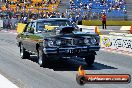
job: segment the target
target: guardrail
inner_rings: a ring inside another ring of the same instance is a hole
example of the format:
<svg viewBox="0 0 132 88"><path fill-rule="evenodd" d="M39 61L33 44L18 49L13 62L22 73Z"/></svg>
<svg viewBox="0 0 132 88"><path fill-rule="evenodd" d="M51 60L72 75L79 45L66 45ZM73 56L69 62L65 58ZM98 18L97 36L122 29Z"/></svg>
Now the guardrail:
<svg viewBox="0 0 132 88"><path fill-rule="evenodd" d="M15 19L0 19L0 28L7 29L16 29L16 25L17 25L19 21L16 17Z"/></svg>

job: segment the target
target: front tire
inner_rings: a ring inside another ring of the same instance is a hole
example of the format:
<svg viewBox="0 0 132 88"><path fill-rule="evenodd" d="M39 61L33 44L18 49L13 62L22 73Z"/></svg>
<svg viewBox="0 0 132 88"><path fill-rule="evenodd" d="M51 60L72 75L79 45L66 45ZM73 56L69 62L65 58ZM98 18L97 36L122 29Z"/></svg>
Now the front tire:
<svg viewBox="0 0 132 88"><path fill-rule="evenodd" d="M85 57L85 62L86 62L88 66L92 66L93 64L95 59L95 55L94 54L90 54L92 55L87 55L89 56Z"/></svg>
<svg viewBox="0 0 132 88"><path fill-rule="evenodd" d="M41 67L45 67L47 63L47 58L43 51L42 50L38 50L38 56L37 54L38 59L38 63L40 66Z"/></svg>
<svg viewBox="0 0 132 88"><path fill-rule="evenodd" d="M26 51L26 50L23 46L22 44L20 47L20 55L22 59L29 59L30 57L30 53Z"/></svg>

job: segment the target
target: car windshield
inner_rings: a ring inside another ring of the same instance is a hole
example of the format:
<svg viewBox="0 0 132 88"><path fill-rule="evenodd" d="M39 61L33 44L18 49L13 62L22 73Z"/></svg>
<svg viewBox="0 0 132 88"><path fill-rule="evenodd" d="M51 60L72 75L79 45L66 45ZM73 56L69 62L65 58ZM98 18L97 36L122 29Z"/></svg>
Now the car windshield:
<svg viewBox="0 0 132 88"><path fill-rule="evenodd" d="M43 31L45 29L51 30L55 28L55 27L66 26L73 26L73 25L70 21L66 20L55 20L53 21L47 21L37 22L37 30L39 31Z"/></svg>

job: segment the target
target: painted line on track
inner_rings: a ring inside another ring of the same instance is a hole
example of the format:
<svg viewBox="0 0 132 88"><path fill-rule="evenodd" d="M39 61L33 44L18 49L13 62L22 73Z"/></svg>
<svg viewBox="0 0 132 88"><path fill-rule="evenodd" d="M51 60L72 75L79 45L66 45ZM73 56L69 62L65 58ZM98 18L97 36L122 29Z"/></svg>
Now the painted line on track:
<svg viewBox="0 0 132 88"><path fill-rule="evenodd" d="M16 30L15 32L3 30L0 31L12 34L17 35Z"/></svg>
<svg viewBox="0 0 132 88"><path fill-rule="evenodd" d="M132 52L121 50L108 48L102 47L100 50L108 52L120 54L130 56L132 56Z"/></svg>
<svg viewBox="0 0 132 88"><path fill-rule="evenodd" d="M2 75L0 73L0 85L1 83L0 88L20 88L18 87L6 78Z"/></svg>

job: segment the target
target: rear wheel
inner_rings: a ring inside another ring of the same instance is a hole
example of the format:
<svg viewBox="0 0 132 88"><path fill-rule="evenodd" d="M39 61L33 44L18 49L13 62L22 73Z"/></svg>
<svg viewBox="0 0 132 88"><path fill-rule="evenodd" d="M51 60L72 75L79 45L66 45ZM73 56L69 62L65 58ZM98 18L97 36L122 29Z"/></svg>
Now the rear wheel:
<svg viewBox="0 0 132 88"><path fill-rule="evenodd" d="M22 44L20 47L20 55L22 59L29 59L30 57L30 53L26 51L26 50L23 46Z"/></svg>
<svg viewBox="0 0 132 88"><path fill-rule="evenodd" d="M38 63L40 66L41 67L47 66L46 65L48 61L47 60L47 58L45 54L44 54L42 50L38 50L38 56L37 54L38 59Z"/></svg>
<svg viewBox="0 0 132 88"><path fill-rule="evenodd" d="M95 55L94 54L90 54L92 55L87 55L89 56L85 57L85 62L86 62L88 66L92 66L93 64L95 59Z"/></svg>

